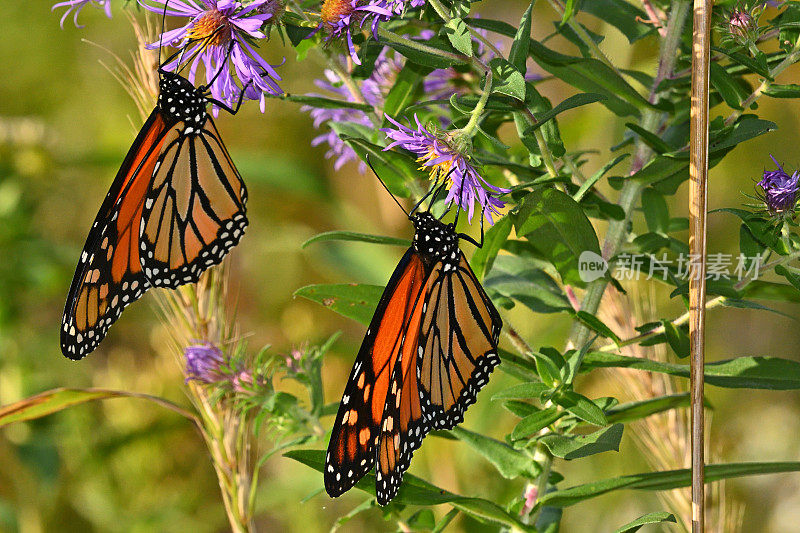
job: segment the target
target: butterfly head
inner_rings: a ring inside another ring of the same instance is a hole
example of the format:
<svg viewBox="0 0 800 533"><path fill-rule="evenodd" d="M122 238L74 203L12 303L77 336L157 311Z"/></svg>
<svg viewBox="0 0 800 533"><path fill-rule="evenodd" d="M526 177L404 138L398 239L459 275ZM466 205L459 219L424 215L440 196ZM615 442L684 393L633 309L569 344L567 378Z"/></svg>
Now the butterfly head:
<svg viewBox="0 0 800 533"><path fill-rule="evenodd" d="M416 252L420 254L426 263L431 264L442 262L444 271L455 269L458 263L460 254L458 243L459 238L452 223L444 223L434 217L431 213L426 211L412 215L410 219L415 227L415 233L413 241L413 246Z"/></svg>
<svg viewBox="0 0 800 533"><path fill-rule="evenodd" d="M172 122L184 122L186 126L184 133L189 134L200 131L204 125L208 117L206 109L207 99L202 89L195 88L187 79L175 73L161 70L160 75L158 103L158 107L162 115Z"/></svg>

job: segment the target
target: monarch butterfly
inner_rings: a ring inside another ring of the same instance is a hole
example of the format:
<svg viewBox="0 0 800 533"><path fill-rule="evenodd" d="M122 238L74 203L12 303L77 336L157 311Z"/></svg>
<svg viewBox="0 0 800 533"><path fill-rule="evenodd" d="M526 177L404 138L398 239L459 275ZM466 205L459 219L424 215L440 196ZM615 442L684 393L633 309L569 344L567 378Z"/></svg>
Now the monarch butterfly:
<svg viewBox="0 0 800 533"><path fill-rule="evenodd" d="M455 223L443 223L428 211L415 214L416 206L408 216L415 229L412 245L401 259L383 293L355 361L340 404L327 451L324 478L326 491L333 498L352 488L376 463L376 501L383 506L395 497L413 453L431 429L451 429L462 421L465 410L475 401L477 393L488 380L488 375L499 362L497 342L503 321L474 274L459 247L459 239L467 240L478 246L482 245L467 235L456 233Z"/></svg>
<svg viewBox="0 0 800 533"><path fill-rule="evenodd" d="M66 301L60 336L62 352L66 357L77 360L94 350L125 307L137 299L151 286L173 288L197 280L206 269L221 262L228 251L238 243L248 223L245 208L247 197L245 186L206 107L210 102L235 115L241 103L244 89L235 110L210 97L209 84L195 88L186 78L162 68L172 57L159 66L159 92L157 104L134 141L105 198L87 237Z"/></svg>

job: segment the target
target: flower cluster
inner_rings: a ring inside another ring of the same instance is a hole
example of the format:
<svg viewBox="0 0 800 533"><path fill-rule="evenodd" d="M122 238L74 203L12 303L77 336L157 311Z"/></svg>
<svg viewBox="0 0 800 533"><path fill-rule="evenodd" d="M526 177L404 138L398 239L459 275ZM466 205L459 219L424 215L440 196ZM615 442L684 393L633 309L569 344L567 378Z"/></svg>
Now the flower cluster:
<svg viewBox="0 0 800 533"><path fill-rule="evenodd" d="M171 45L184 49L175 60L164 66L165 70L178 70L184 57L188 57L190 62L188 78L194 84L198 66L202 63L212 97L229 107L233 107L242 95L248 99L259 100L261 111L265 111L265 93L279 94L283 92L278 84L281 79L274 67L260 56L248 41L267 37L260 29L280 9L279 0L255 0L245 5L236 0L201 0L197 3L190 0L153 0L154 4L143 4L145 8L153 12L190 19L183 27L164 32L149 48L158 48L163 45ZM240 88L235 81L233 71L241 84ZM228 60L233 68L232 73Z"/></svg>
<svg viewBox="0 0 800 533"><path fill-rule="evenodd" d="M353 41L353 31L360 31L366 22L371 20L373 33L377 31L377 24L382 21L391 19L393 12L383 6L384 0L374 3L362 0L324 0L320 12L321 21L318 29L323 29L326 33L325 41L329 42L338 39L346 39L349 55L355 64L360 65L361 61L358 56Z"/></svg>
<svg viewBox="0 0 800 533"><path fill-rule="evenodd" d="M422 125L415 114L417 129L412 129L387 116L387 120L393 124L394 128L381 129L392 142L384 150L398 146L415 154L422 169L427 170L432 181L446 180L449 191L445 201L447 205L454 203L459 208L468 213L468 218L471 222L476 202L484 210L489 223L493 225L493 215L499 215L504 203L497 197L510 191L493 185L483 178L472 164L457 130L442 133L432 132Z"/></svg>
<svg viewBox="0 0 800 533"><path fill-rule="evenodd" d="M358 103L363 96L364 103L376 108L382 108L387 94L403 65L403 59L397 54L393 54L385 47L377 58L372 74L360 84L360 94L354 94L332 70L324 70L326 80L315 80L315 84L328 94L315 96L334 96L349 102ZM345 122L369 128L373 128L373 122L364 111L350 108L316 108L305 105L301 110L310 112L316 129L330 122ZM351 147L341 139L335 131L327 127L326 131L312 140L312 147L327 143L330 148L326 154L326 158L335 158L334 167L338 171L346 162L360 160ZM360 169L362 173L366 171L366 165L360 161Z"/></svg>
<svg viewBox="0 0 800 533"><path fill-rule="evenodd" d="M184 351L186 382L193 381L209 385L227 383L234 392L240 393L249 391L255 385L263 384L263 379L255 378L251 370L244 368L240 361L233 361L226 357L218 347L211 343L205 342L187 347Z"/></svg>
<svg viewBox="0 0 800 533"><path fill-rule="evenodd" d="M800 171L796 171L790 176L780 164L776 161L774 157L770 156L777 167L777 170L769 171L764 171L762 180L758 182L758 186L762 189L763 194L759 196L765 204L768 211L774 215L780 215L793 212L797 201L798 190L800 190Z"/></svg>

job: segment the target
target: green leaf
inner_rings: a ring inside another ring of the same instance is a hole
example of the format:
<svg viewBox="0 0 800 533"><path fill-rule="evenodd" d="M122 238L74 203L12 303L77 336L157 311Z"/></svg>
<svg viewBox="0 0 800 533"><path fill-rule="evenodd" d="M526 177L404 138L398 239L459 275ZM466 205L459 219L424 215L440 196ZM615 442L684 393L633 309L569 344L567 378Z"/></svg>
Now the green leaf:
<svg viewBox="0 0 800 533"><path fill-rule="evenodd" d="M314 236L304 242L300 247L304 248L313 243L329 241L352 241L409 247L412 244L410 240L387 236L383 236L347 231L329 231Z"/></svg>
<svg viewBox="0 0 800 533"><path fill-rule="evenodd" d="M593 314L581 310L575 313L575 318L594 331L604 337L612 339L615 343L619 344L621 340L609 327Z"/></svg>
<svg viewBox="0 0 800 533"><path fill-rule="evenodd" d="M581 252L590 251L600 255L598 239L593 227L577 202L565 194L554 189L540 189L532 192L524 199L515 221L517 235L524 235L531 245L556 268L565 283L584 287L578 271L578 262Z"/></svg>
<svg viewBox="0 0 800 533"><path fill-rule="evenodd" d="M512 529L533 532L532 528L522 523L503 509L492 502L478 498L471 498L458 495L435 486L407 472L399 491L392 503L404 505L431 505L447 503L481 521L502 525ZM283 455L295 460L320 472L324 472L325 460L325 450L292 450ZM375 496L375 477L374 473L368 473L354 486L359 489Z"/></svg>
<svg viewBox="0 0 800 533"><path fill-rule="evenodd" d="M655 490L669 490L691 486L691 471L686 469L643 473L602 480L548 493L540 498L536 507L546 506L565 507L617 490L626 489ZM800 470L800 462L755 462L751 463L713 464L705 466L705 475L707 483L729 478L772 473L795 472Z"/></svg>
<svg viewBox="0 0 800 533"><path fill-rule="evenodd" d="M573 196L573 198L576 202L580 202L591 188L610 170L620 162L631 155L626 153L618 156L614 159L606 164L582 184L578 190Z"/></svg>
<svg viewBox="0 0 800 533"><path fill-rule="evenodd" d="M681 407L688 407L690 403L690 398L689 393L681 393L679 394L667 395L640 401L626 403L610 408L604 412L609 423L625 423L644 418L650 415Z"/></svg>
<svg viewBox="0 0 800 533"><path fill-rule="evenodd" d="M497 440L457 427L449 432L460 440L468 445L493 464L501 475L507 479L514 479L521 476L533 479L538 474L539 468L527 455Z"/></svg>
<svg viewBox="0 0 800 533"><path fill-rule="evenodd" d="M710 83L720 94L729 107L736 109L742 109L741 105L742 99L748 95L742 95L743 91L741 87L733 77L728 73L726 69L717 62L713 61L710 64Z"/></svg>
<svg viewBox="0 0 800 533"><path fill-rule="evenodd" d="M683 329L674 325L671 321L665 320L660 320L664 328L666 340L678 358L687 358L690 353L690 343L688 335Z"/></svg>
<svg viewBox="0 0 800 533"><path fill-rule="evenodd" d="M776 274L783 276L793 287L800 291L800 273L795 269L790 270L783 265L777 265L774 269Z"/></svg>
<svg viewBox="0 0 800 533"><path fill-rule="evenodd" d="M561 374L560 366L546 352L544 353L534 352L535 364L537 371L537 373L543 382L552 388L560 384Z"/></svg>
<svg viewBox="0 0 800 533"><path fill-rule="evenodd" d="M423 79L424 75L428 74L431 70L421 68L413 63L407 63L397 75L395 82L386 97L383 110L384 114L396 119L403 114L403 113L410 104L416 101L415 94Z"/></svg>
<svg viewBox="0 0 800 533"><path fill-rule="evenodd" d="M356 284L321 284L305 286L295 291L294 296L300 296L316 302L348 318L351 318L368 327L385 287L372 285Z"/></svg>
<svg viewBox="0 0 800 533"><path fill-rule="evenodd" d="M602 409L586 397L573 391L563 391L553 397L553 401L557 404L563 407L568 411L582 420L598 426L607 426L608 422Z"/></svg>
<svg viewBox="0 0 800 533"><path fill-rule="evenodd" d="M491 60L489 65L492 70L493 78L491 92L506 95L521 101L525 101L526 90L526 86L523 74L510 63L506 60L498 57Z"/></svg>
<svg viewBox="0 0 800 533"><path fill-rule="evenodd" d="M542 382L530 382L528 383L524 383L514 386L495 394L492 398L492 400L510 399L537 399L544 393L552 389Z"/></svg>
<svg viewBox="0 0 800 533"><path fill-rule="evenodd" d="M0 428L15 423L37 419L89 401L117 398L133 398L144 399L171 410L193 421L198 422L193 415L179 406L165 399L145 394L114 390L102 389L90 389L56 388L21 400L17 402L0 407Z"/></svg>
<svg viewBox="0 0 800 533"><path fill-rule="evenodd" d="M774 357L741 357L733 359L705 363L705 383L726 388L744 388L778 390L800 390L800 362ZM646 359L599 352L590 352L584 359L582 370L587 371L593 368L605 368L609 367L630 368L689 378L689 366Z"/></svg>
<svg viewBox="0 0 800 533"><path fill-rule="evenodd" d="M533 112L538 122L525 130L525 135L531 135L535 130L539 128L562 112L581 106L586 105L604 100L606 97L600 94L592 93L580 93L567 98L555 107L543 112Z"/></svg>
<svg viewBox="0 0 800 533"><path fill-rule="evenodd" d="M800 98L800 85L796 84L769 84L762 94L776 98Z"/></svg>
<svg viewBox="0 0 800 533"><path fill-rule="evenodd" d="M452 18L444 25L443 30L448 39L455 49L467 56L473 56L472 39L469 28L461 18Z"/></svg>
<svg viewBox="0 0 800 533"><path fill-rule="evenodd" d="M537 128L528 115L518 112L514 117L518 132L522 131L520 138L532 156L539 158L541 149L535 134ZM542 122L541 127L541 135L549 149L555 157L561 157L566 152L557 122L554 120ZM534 85L526 82L526 104L533 116L541 116L548 113L553 109L549 100L540 94ZM530 159L531 165L535 163L534 159Z"/></svg>
<svg viewBox="0 0 800 533"><path fill-rule="evenodd" d="M365 104L311 95L293 95L285 94L275 95L265 92L265 97L287 101L310 106L317 108L328 108L339 109L343 108L352 109L368 112L374 110L373 106Z"/></svg>
<svg viewBox="0 0 800 533"><path fill-rule="evenodd" d="M790 249L780 237L780 232L768 221L758 215L746 210L733 208L720 208L709 213L724 212L732 214L740 218L750 231L752 235L757 241L781 255L786 255L790 253Z"/></svg>
<svg viewBox="0 0 800 533"><path fill-rule="evenodd" d="M522 419L515 427L512 431L511 436L511 440L518 440L529 436L539 431L545 427L553 423L563 416L564 412L559 410L556 406L552 406L545 409L540 410Z"/></svg>
<svg viewBox="0 0 800 533"><path fill-rule="evenodd" d="M531 266L530 262L516 256L504 255L497 258L494 268L483 284L486 289L517 301L534 311L538 313L550 313L573 309L563 291L550 275L538 268Z"/></svg>
<svg viewBox="0 0 800 533"><path fill-rule="evenodd" d="M652 232L662 233L667 234L669 227L670 219L668 207L663 195L651 188L645 188L642 194L642 207L647 225L648 229Z"/></svg>
<svg viewBox="0 0 800 533"><path fill-rule="evenodd" d="M508 58L510 63L520 72L524 74L527 70L526 63L529 51L529 47L531 32L531 13L536 0L532 0L528 8L521 19L519 27L512 43Z"/></svg>
<svg viewBox="0 0 800 533"><path fill-rule="evenodd" d="M712 139L709 145L709 154L712 155L727 151L728 149L736 146L741 143L769 132L777 130L777 125L773 122L757 118L750 115L745 115L738 120L730 133L722 135L719 139ZM688 154L684 153L683 156L688 158Z"/></svg>
<svg viewBox="0 0 800 533"><path fill-rule="evenodd" d="M648 35L654 33L654 27L640 22L648 19L646 13L624 0L590 0L582 5L581 12L589 13L615 27L626 37L631 44Z"/></svg>
<svg viewBox="0 0 800 533"><path fill-rule="evenodd" d="M646 514L631 522L617 529L614 533L633 533L639 530L644 525L668 522L677 523L677 521L674 515L670 513L661 511L663 512L657 512Z"/></svg>
<svg viewBox="0 0 800 533"><path fill-rule="evenodd" d="M482 281L491 268L499 251L509 236L513 221L510 216L505 216L495 223L485 234L483 246L475 251L470 261L471 266L478 280Z"/></svg>
<svg viewBox="0 0 800 533"><path fill-rule="evenodd" d="M601 61L591 58L579 58L558 53L533 40L530 44L530 53L541 67L563 81L585 92L602 94L607 98L601 103L618 116L640 116L640 109L653 106L615 71Z"/></svg>
<svg viewBox="0 0 800 533"><path fill-rule="evenodd" d="M661 154L672 151L672 148L657 135L647 130L636 124L628 122L624 125L632 131L637 134L644 143L651 148L658 154Z"/></svg>
<svg viewBox="0 0 800 533"><path fill-rule="evenodd" d="M623 432L623 424L615 424L607 428L602 429L590 434L581 436L548 435L541 438L540 440L554 456L568 460L580 458L608 451L618 451Z"/></svg>

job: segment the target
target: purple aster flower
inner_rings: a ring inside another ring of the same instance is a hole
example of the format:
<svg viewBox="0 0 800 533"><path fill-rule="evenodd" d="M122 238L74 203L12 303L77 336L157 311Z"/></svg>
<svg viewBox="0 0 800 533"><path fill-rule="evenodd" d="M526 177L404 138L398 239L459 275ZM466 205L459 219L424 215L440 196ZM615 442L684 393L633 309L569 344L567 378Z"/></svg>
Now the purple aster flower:
<svg viewBox="0 0 800 533"><path fill-rule="evenodd" d="M320 12L321 21L319 28L325 29L327 36L325 40L329 42L335 39L346 38L349 54L355 64L360 65L360 60L357 55L353 42L352 35L353 30L360 30L368 20L372 18L372 29L375 34L378 22L391 19L393 15L390 10L382 6L382 0L377 3L371 3L371 0L324 0Z"/></svg>
<svg viewBox="0 0 800 533"><path fill-rule="evenodd" d="M221 351L217 347L210 343L205 343L187 347L184 352L186 364L185 369L186 381L193 380L208 384L218 382L224 380L225 376L222 370L222 366L224 363L224 357Z"/></svg>
<svg viewBox="0 0 800 533"><path fill-rule="evenodd" d="M67 8L60 20L60 25L63 30L64 22L69 15L69 14L74 12L73 18L75 26L79 28L84 27L78 24L77 19L80 12L88 3L103 8L107 17L112 18L110 0L67 0L54 4L50 10L54 10L63 7Z"/></svg>
<svg viewBox="0 0 800 533"><path fill-rule="evenodd" d="M255 0L245 5L237 0L151 0L158 5L141 4L147 9L162 14L167 4L166 14L191 19L185 26L162 33L159 42L151 44L149 48L158 48L160 43L188 47L178 58L165 66L166 71L179 69L179 61L184 57L191 59L188 78L194 84L198 65L203 64L207 83L211 83L210 89L213 98L230 106L234 106L243 90L236 82L227 63L228 59L244 90L244 97L260 101L261 112L265 111L265 93L279 94L283 92L276 82L281 80L274 67L265 61L254 49L247 40L266 38L260 27L274 16L270 11L273 0ZM215 115L219 111L214 107Z"/></svg>
<svg viewBox="0 0 800 533"><path fill-rule="evenodd" d="M467 213L470 222L474 213L474 208L476 201L485 212L488 222L493 225L493 214L500 215L499 209L505 205L497 196L510 191L487 182L470 163L469 156L456 146L459 142L457 130L438 135L430 132L415 117L418 129L414 130L401 124L387 115L386 119L396 127L381 129L392 142L385 150L398 146L415 154L422 169L428 169L431 180L447 179L449 192L445 200L447 204L454 203Z"/></svg>
<svg viewBox="0 0 800 533"><path fill-rule="evenodd" d="M389 58L387 47L378 56L371 76L361 82L361 91L367 103L373 107L382 108L386 96L403 64L403 59L398 53ZM373 128L372 122L365 112L356 109L344 108L315 108L305 105L301 110L310 112L315 128L319 128L328 122L348 122L369 128ZM366 171L366 167L350 146L346 143L332 130L326 126L327 130L312 140L312 147L325 143L330 147L325 158L335 158L334 167L337 170L350 161L359 161L359 169L362 174ZM330 94L324 95L311 94L313 96L333 96L349 102L358 101L343 84L337 75L330 70L325 70L326 80L315 80L316 86Z"/></svg>
<svg viewBox="0 0 800 533"><path fill-rule="evenodd" d="M798 190L800 189L800 171L795 171L791 176L786 173L783 167L770 154L770 157L779 170L771 171L764 171L762 180L758 182L758 186L763 190L763 199L769 212L773 214L779 214L793 211L796 203Z"/></svg>

